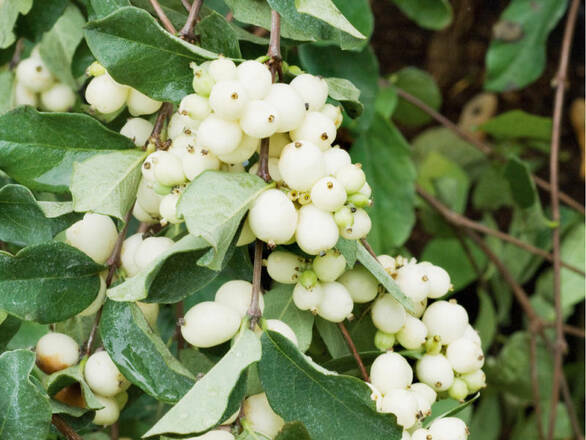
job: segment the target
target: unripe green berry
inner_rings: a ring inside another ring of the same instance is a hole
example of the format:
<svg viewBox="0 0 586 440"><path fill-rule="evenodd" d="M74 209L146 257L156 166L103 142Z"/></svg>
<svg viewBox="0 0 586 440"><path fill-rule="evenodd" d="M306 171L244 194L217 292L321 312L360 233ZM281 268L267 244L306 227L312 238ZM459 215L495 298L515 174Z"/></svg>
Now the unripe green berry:
<svg viewBox="0 0 586 440"><path fill-rule="evenodd" d="M344 272L346 268L346 259L338 250L330 249L323 255L316 256L313 261L313 269L320 281L325 282L329 282L334 281L340 277Z"/></svg>
<svg viewBox="0 0 586 440"><path fill-rule="evenodd" d="M459 401L464 401L467 396L468 396L469 392L468 388L465 381L459 378L455 378L453 383L448 392L449 396L453 399Z"/></svg>
<svg viewBox="0 0 586 440"><path fill-rule="evenodd" d="M377 348L382 351L386 351L390 349L394 346L395 342L395 335L387 333L378 330L375 334L374 343Z"/></svg>
<svg viewBox="0 0 586 440"><path fill-rule="evenodd" d="M316 274L313 270L305 270L301 275L299 281L306 289L310 289L316 285L318 281L318 278Z"/></svg>

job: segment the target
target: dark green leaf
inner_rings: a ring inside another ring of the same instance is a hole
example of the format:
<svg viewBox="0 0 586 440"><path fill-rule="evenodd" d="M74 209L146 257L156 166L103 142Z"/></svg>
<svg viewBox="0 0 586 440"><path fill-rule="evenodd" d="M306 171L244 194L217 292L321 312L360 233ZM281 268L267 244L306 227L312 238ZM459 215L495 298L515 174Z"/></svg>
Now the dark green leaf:
<svg viewBox="0 0 586 440"><path fill-rule="evenodd" d="M440 30L445 28L451 24L453 16L452 8L448 0L419 0L415 1L409 0L392 0L406 16L413 20L420 26L427 29L436 30Z"/></svg>
<svg viewBox="0 0 586 440"><path fill-rule="evenodd" d="M393 114L395 110L398 103L398 96L395 87L387 87L381 89L378 94L375 103L376 112L385 119L389 119Z"/></svg>
<svg viewBox="0 0 586 440"><path fill-rule="evenodd" d="M342 78L326 78L326 80L328 87L329 96L341 103L347 113L351 118L355 118L361 115L364 109L364 105L359 101L360 94L360 90L349 81Z"/></svg>
<svg viewBox="0 0 586 440"><path fill-rule="evenodd" d="M353 354L349 354L344 356L333 359L324 363L323 366L328 369L340 372L346 372L357 368L356 360ZM358 352L365 366L370 365L377 357L381 355L381 351L378 350L374 351Z"/></svg>
<svg viewBox="0 0 586 440"><path fill-rule="evenodd" d="M487 168L478 181L474 189L472 200L475 208L482 210L496 210L503 206L511 206L513 202L509 184L503 175L502 166L494 164Z"/></svg>
<svg viewBox="0 0 586 440"><path fill-rule="evenodd" d="M565 12L568 0L512 0L499 19L503 23L513 23L520 26L520 34L519 38L514 37L509 40L493 38L486 56L486 70L485 89L498 92L513 90L525 87L540 77L544 69L546 60L546 44L548 36Z"/></svg>
<svg viewBox="0 0 586 440"><path fill-rule="evenodd" d="M319 334L332 358L339 358L350 354L350 352L347 344L341 333L340 329L336 324L319 317L317 317L315 322Z"/></svg>
<svg viewBox="0 0 586 440"><path fill-rule="evenodd" d="M523 138L536 139L550 142L552 133L552 122L551 118L534 115L527 113L522 110L512 110L496 116L490 119L479 127L480 131L484 132L499 138Z"/></svg>
<svg viewBox="0 0 586 440"><path fill-rule="evenodd" d="M484 289L479 289L478 294L479 302L478 313L474 326L478 333L481 339L483 351L486 352L490 347L496 334L498 325L497 320L496 311L490 296Z"/></svg>
<svg viewBox="0 0 586 440"><path fill-rule="evenodd" d="M33 4L33 0L10 0L8 1L4 1L0 3L0 49L6 48L13 44L16 39L13 29L19 14L27 14L31 9Z"/></svg>
<svg viewBox="0 0 586 440"><path fill-rule="evenodd" d="M21 321L21 325L16 333L7 345L7 349L11 350L20 349L33 349L37 343L38 340L44 335L49 332L49 326L40 324L30 321Z"/></svg>
<svg viewBox="0 0 586 440"><path fill-rule="evenodd" d="M13 101L14 81L14 74L11 70L7 70L0 73L0 115L10 110L12 106Z"/></svg>
<svg viewBox="0 0 586 440"><path fill-rule="evenodd" d="M190 434L203 432L215 426L230 415L225 414L228 408L232 392L237 385L241 376L251 364L258 361L261 357L261 347L257 336L251 330L245 329L237 337L236 341L228 352L202 379L198 380L191 390L145 434L146 437L165 433L180 434ZM242 399L244 390L239 398Z"/></svg>
<svg viewBox="0 0 586 440"><path fill-rule="evenodd" d="M92 303L98 292L100 284L99 273L104 267L97 264L82 252L63 243L49 243L28 247L13 256L0 252L0 307L10 313L23 319L36 321L40 323L50 323L64 320L82 311Z"/></svg>
<svg viewBox="0 0 586 440"><path fill-rule="evenodd" d="M201 46L204 48L216 53L221 54L227 57L241 58L241 54L236 33L223 16L213 11L198 22L197 29L199 31Z"/></svg>
<svg viewBox="0 0 586 440"><path fill-rule="evenodd" d="M262 335L262 358L259 364L259 371L262 383L272 408L287 421L301 421L305 426L314 440L349 439L356 440L368 432L369 439L400 440L403 431L396 423L393 415L376 413L374 402L370 398L371 391L363 381L354 377L338 375L323 369L310 361L289 341L279 333L267 331ZM335 417L336 423L323 423Z"/></svg>
<svg viewBox="0 0 586 440"><path fill-rule="evenodd" d="M19 329L22 321L15 317L7 314L0 324L0 352L5 350L7 345ZM1 313L7 313L2 311Z"/></svg>
<svg viewBox="0 0 586 440"><path fill-rule="evenodd" d="M96 58L118 82L129 85L154 99L178 102L186 95L192 92L193 73L189 67L190 62L195 61L199 62L215 58L216 54L186 42L166 32L147 11L132 7L123 7L103 19L88 23L85 32L87 43Z"/></svg>
<svg viewBox="0 0 586 440"><path fill-rule="evenodd" d="M69 2L66 0L43 0L41 1L34 1L32 8L26 15L20 17L18 21L18 34L25 37L30 40L35 42L41 39L42 35L51 29L55 23L62 15Z"/></svg>
<svg viewBox="0 0 586 440"><path fill-rule="evenodd" d="M194 384L195 378L170 352L158 335L154 333L137 305L130 303L107 301L104 307L100 324L100 333L104 346L124 376L147 393L158 400L171 403L178 402Z"/></svg>
<svg viewBox="0 0 586 440"><path fill-rule="evenodd" d="M103 18L111 13L116 11L120 8L131 5L129 0L90 0L91 6L95 15L95 18Z"/></svg>
<svg viewBox="0 0 586 440"><path fill-rule="evenodd" d="M373 205L368 211L372 221L372 228L368 236L369 240L376 251L381 252L390 248L401 246L408 239L415 222L415 213L414 209L416 172L410 156L410 147L397 129L391 122L376 114L371 128L357 139L352 148L351 153L353 161L361 164L373 191Z"/></svg>
<svg viewBox="0 0 586 440"><path fill-rule="evenodd" d="M25 350L16 350L3 353L0 357L0 394L2 398L0 402L0 437L4 439L44 439L48 437L51 420L51 408L48 397L43 393L31 381L29 376L35 364L35 353Z"/></svg>
<svg viewBox="0 0 586 440"><path fill-rule="evenodd" d="M433 415L425 419L424 426L426 427L430 425L433 421L433 420L445 417L449 417L454 416L458 414L468 407L480 397L480 393L475 394L475 395L464 402L459 404L440 414L436 417Z"/></svg>
<svg viewBox="0 0 586 440"><path fill-rule="evenodd" d="M286 423L276 436L274 440L312 440L307 430L304 425L300 422L289 422L291 423Z"/></svg>
<svg viewBox="0 0 586 440"><path fill-rule="evenodd" d="M80 162L98 153L106 153L135 147L131 140L106 128L93 118L87 115L67 113L40 113L30 107L21 107L0 117L0 168L17 181L33 189L58 192L67 191L70 181L74 162Z"/></svg>
<svg viewBox="0 0 586 440"><path fill-rule="evenodd" d="M470 431L475 440L498 440L502 423L502 414L498 395L483 392L478 404L475 408L474 414L470 426Z"/></svg>
<svg viewBox="0 0 586 440"><path fill-rule="evenodd" d="M82 414L92 409L99 409L103 407L99 400L96 399L95 395L87 384L83 375L83 370L85 366L85 360L83 360L79 363L66 369L58 371L46 377L44 382L43 382L48 394L53 396L61 390L66 387L76 383L80 384L82 395L87 408L80 409Z"/></svg>
<svg viewBox="0 0 586 440"><path fill-rule="evenodd" d="M534 182L527 164L518 158L513 156L507 162L504 169L504 175L509 184L514 201L520 208L528 208L534 204L537 199L537 191Z"/></svg>
<svg viewBox="0 0 586 440"><path fill-rule="evenodd" d="M440 108L442 101L441 92L432 76L428 73L422 70L412 67L408 67L402 69L391 76L391 82L397 87L416 97L435 110ZM400 97L393 116L396 121L402 124L415 127L423 125L431 121L431 116L424 112L414 105Z"/></svg>

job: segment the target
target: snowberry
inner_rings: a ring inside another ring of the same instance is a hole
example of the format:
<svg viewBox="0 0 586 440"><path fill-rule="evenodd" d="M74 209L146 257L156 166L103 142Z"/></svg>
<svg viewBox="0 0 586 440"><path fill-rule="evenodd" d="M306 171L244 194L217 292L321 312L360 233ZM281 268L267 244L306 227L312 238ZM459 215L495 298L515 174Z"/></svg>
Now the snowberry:
<svg viewBox="0 0 586 440"><path fill-rule="evenodd" d="M268 330L277 332L285 337L296 346L298 346L298 340L296 335L289 325L282 321L277 319L269 319L265 321Z"/></svg>
<svg viewBox="0 0 586 440"><path fill-rule="evenodd" d="M401 439L399 440L412 440L412 438L409 432L410 431L404 430L402 433Z"/></svg>
<svg viewBox="0 0 586 440"><path fill-rule="evenodd" d="M250 136L258 138L264 138L269 137L276 132L279 122L280 117L276 108L271 104L265 101L259 100L251 100L246 106L243 112L240 120L240 124L243 131Z"/></svg>
<svg viewBox="0 0 586 440"><path fill-rule="evenodd" d="M306 113L305 117L301 123L293 130L290 133L292 140L305 140L311 142L317 146L323 151L328 150L335 139L336 135L336 128L333 122L326 116L321 113L311 111Z"/></svg>
<svg viewBox="0 0 586 440"><path fill-rule="evenodd" d="M313 204L322 210L332 212L340 208L346 201L347 195L343 186L338 182L336 178L330 176L326 176L317 181L313 186L311 190L311 199Z"/></svg>
<svg viewBox="0 0 586 440"><path fill-rule="evenodd" d="M240 314L232 308L217 302L205 301L195 305L185 314L184 323L181 328L182 335L187 342L196 347L211 347L220 344L229 340L235 335L239 328L241 319Z"/></svg>
<svg viewBox="0 0 586 440"><path fill-rule="evenodd" d="M375 403L376 410L377 412L381 412L382 408L382 401L383 397L379 390L374 387L371 383L367 382L365 382L367 386L371 389L371 392L370 399L374 401Z"/></svg>
<svg viewBox="0 0 586 440"><path fill-rule="evenodd" d="M416 392L415 392L409 388L411 392L417 403L417 411L416 415L418 419L421 419L431 415L431 403L427 399L427 398Z"/></svg>
<svg viewBox="0 0 586 440"><path fill-rule="evenodd" d="M183 134L192 134L196 132L201 124L201 120L195 120L187 116L183 115L179 113L174 113L171 118L167 127L167 132L168 138L172 139L172 140Z"/></svg>
<svg viewBox="0 0 586 440"><path fill-rule="evenodd" d="M337 281L341 283L347 288L355 303L364 303L372 300L377 296L379 283L377 279L363 266L357 264L354 268L345 272Z"/></svg>
<svg viewBox="0 0 586 440"><path fill-rule="evenodd" d="M351 226L353 225L354 221L354 215L351 208L349 206L345 205L334 212L334 219L336 223L339 227L342 232L347 229L352 232Z"/></svg>
<svg viewBox="0 0 586 440"><path fill-rule="evenodd" d="M348 193L353 193L359 191L365 183L366 181L365 175L360 166L356 164L351 164L340 167L335 174L336 177L344 187Z"/></svg>
<svg viewBox="0 0 586 440"><path fill-rule="evenodd" d="M376 348L377 348L381 351L385 351L390 350L394 346L395 342L395 335L387 333L377 330L375 334L374 340L374 344Z"/></svg>
<svg viewBox="0 0 586 440"><path fill-rule="evenodd" d="M195 120L203 120L210 114L211 110L210 106L211 104L211 96L209 100L197 94L189 94L182 99L179 106L178 112L183 115Z"/></svg>
<svg viewBox="0 0 586 440"><path fill-rule="evenodd" d="M422 321L408 314L407 313L405 324L397 334L397 340L405 349L414 350L420 348L425 342L427 335L427 329Z"/></svg>
<svg viewBox="0 0 586 440"><path fill-rule="evenodd" d="M241 143L239 145L235 150L230 153L224 154L219 156L219 159L224 162L233 164L236 163L241 163L247 160L255 153L258 148L260 144L260 139L249 136L245 134L242 139Z"/></svg>
<svg viewBox="0 0 586 440"><path fill-rule="evenodd" d="M368 198L370 198L372 194L372 190L370 186L366 181L365 183L361 189L359 190L359 194L365 195Z"/></svg>
<svg viewBox="0 0 586 440"><path fill-rule="evenodd" d="M217 82L229 80L233 80L237 78L236 70L236 66L233 61L227 58L223 57L219 57L219 58L210 62L208 66L208 70L215 82Z"/></svg>
<svg viewBox="0 0 586 440"><path fill-rule="evenodd" d="M294 88L287 84L278 83L272 84L268 94L264 100L269 103L277 110L279 117L277 132L288 132L294 130L302 124L306 112L304 103L301 97Z"/></svg>
<svg viewBox="0 0 586 440"><path fill-rule="evenodd" d="M15 106L28 105L35 107L38 105L37 95L32 91L28 89L20 83L16 81L14 92L14 102Z"/></svg>
<svg viewBox="0 0 586 440"><path fill-rule="evenodd" d="M234 435L229 432L225 430L212 430L200 436L192 437L185 439L188 440L233 440L235 439Z"/></svg>
<svg viewBox="0 0 586 440"><path fill-rule="evenodd" d="M209 65L212 63L204 63L200 66L196 66L194 63L191 65L194 73L194 77L192 82L192 86L195 92L199 95L204 97L208 97L215 82L214 78L211 74L209 70ZM232 78L226 78L229 79L234 79Z"/></svg>
<svg viewBox="0 0 586 440"><path fill-rule="evenodd" d="M120 134L132 140L136 146L143 147L147 142L153 130L153 124L150 122L142 118L129 118L120 131Z"/></svg>
<svg viewBox="0 0 586 440"><path fill-rule="evenodd" d="M139 244L135 252L134 261L139 270L145 269L148 265L173 246L174 241L166 237L148 237Z"/></svg>
<svg viewBox="0 0 586 440"><path fill-rule="evenodd" d="M16 71L16 80L30 91L38 93L48 90L53 83L54 77L40 58L41 57L31 57L21 61L18 65Z"/></svg>
<svg viewBox="0 0 586 440"><path fill-rule="evenodd" d="M313 312L317 311L318 307L322 300L324 295L324 291L321 284L317 283L309 288L304 287L301 283L297 283L293 291L293 301L297 308L301 310L309 310Z"/></svg>
<svg viewBox="0 0 586 440"><path fill-rule="evenodd" d="M170 146L167 151L171 153L177 157L182 160L189 154L194 152L196 144L196 137L194 133L190 134L181 134L173 139Z"/></svg>
<svg viewBox="0 0 586 440"><path fill-rule="evenodd" d="M240 64L236 69L237 78L243 85L246 89L251 99L262 99L266 97L270 90L272 83L272 76L270 71L266 65L257 61L251 60L247 60Z"/></svg>
<svg viewBox="0 0 586 440"><path fill-rule="evenodd" d="M451 280L447 271L440 267L429 263L422 263L423 269L428 279L428 284L429 290L427 296L433 299L439 298L447 294L451 288Z"/></svg>
<svg viewBox="0 0 586 440"><path fill-rule="evenodd" d="M78 316L89 316L95 314L100 308L104 304L106 297L106 293L107 287L106 289L105 275L102 273L99 278L100 280L100 285L98 293L96 297L92 303L85 309L78 314Z"/></svg>
<svg viewBox="0 0 586 440"><path fill-rule="evenodd" d="M319 148L310 142L302 141L296 141L289 144L283 149L279 162L279 167L280 173L287 185L291 188L300 191L309 191L316 182L325 175L325 163L323 154Z"/></svg>
<svg viewBox="0 0 586 440"><path fill-rule="evenodd" d="M437 391L446 391L452 386L454 379L454 374L451 366L448 360L443 355L439 354L436 355L426 354L416 363L416 373L420 381L428 385Z"/></svg>
<svg viewBox="0 0 586 440"><path fill-rule="evenodd" d="M421 428L414 431L411 436L411 440L432 440L432 437L428 430L424 428Z"/></svg>
<svg viewBox="0 0 586 440"><path fill-rule="evenodd" d="M411 384L410 389L412 391L420 396L425 399L430 407L435 402L437 398L437 394L435 390L426 384L421 382Z"/></svg>
<svg viewBox="0 0 586 440"><path fill-rule="evenodd" d="M463 402L468 395L469 391L465 381L460 378L456 377L454 380L454 382L448 391L448 395L453 399L458 401Z"/></svg>
<svg viewBox="0 0 586 440"><path fill-rule="evenodd" d="M284 420L271 409L265 393L251 395L243 401L243 414L251 429L270 438L274 438L284 425Z"/></svg>
<svg viewBox="0 0 586 440"><path fill-rule="evenodd" d="M316 256L313 261L313 270L321 281L326 282L336 281L344 272L346 267L346 259L338 250L330 249L323 255ZM346 286L349 291L350 289Z"/></svg>
<svg viewBox="0 0 586 440"><path fill-rule="evenodd" d="M246 172L246 170L243 164L244 163L221 163L220 166L220 170L225 172L232 173L242 173Z"/></svg>
<svg viewBox="0 0 586 440"><path fill-rule="evenodd" d="M167 151L157 151L157 155L152 158L152 167L156 181L163 185L172 186L180 184L185 181L185 176L183 170L183 166L180 159L173 154Z"/></svg>
<svg viewBox="0 0 586 440"><path fill-rule="evenodd" d="M198 146L193 149L190 149L187 154L183 156L182 161L183 172L187 179L191 181L193 180L202 173L207 170L218 170L220 167L220 161L216 155L200 146Z"/></svg>
<svg viewBox="0 0 586 440"><path fill-rule="evenodd" d="M162 199L162 196L156 193L153 188L153 184L149 182L143 177L139 185L137 193L137 201L136 205L140 205L141 208L147 213L152 216L158 216L160 203ZM143 165L143 171L144 169L144 163Z"/></svg>
<svg viewBox="0 0 586 440"><path fill-rule="evenodd" d="M406 313L404 308L389 294L384 294L375 301L371 310L371 315L374 326L380 330L387 333L394 334L402 328L406 320Z"/></svg>
<svg viewBox="0 0 586 440"><path fill-rule="evenodd" d="M160 215L162 219L172 224L177 224L182 223L183 219L177 215L177 206L179 199L181 195L179 192L172 192L164 197L161 201L160 208Z"/></svg>
<svg viewBox="0 0 586 440"><path fill-rule="evenodd" d="M454 417L443 417L445 418L435 419L429 427L429 431L433 440L467 440L469 432L467 426L461 419Z"/></svg>
<svg viewBox="0 0 586 440"><path fill-rule="evenodd" d="M274 251L267 257L267 272L272 279L280 283L287 284L295 284L298 280L302 269L305 264L304 259L293 253L285 251Z"/></svg>
<svg viewBox="0 0 586 440"><path fill-rule="evenodd" d="M388 352L378 356L373 363L370 371L371 383L384 395L395 389L406 389L412 383L413 377L413 372L411 367L404 357L397 353L392 352Z"/></svg>
<svg viewBox="0 0 586 440"><path fill-rule="evenodd" d="M126 102L129 92L129 87L116 83L107 73L93 78L89 83L85 92L85 97L88 103L99 112L105 114L112 113L123 107Z"/></svg>
<svg viewBox="0 0 586 440"><path fill-rule="evenodd" d="M279 158L283 149L291 142L289 135L285 133L275 133L270 137L269 142L269 158Z"/></svg>
<svg viewBox="0 0 586 440"><path fill-rule="evenodd" d="M105 351L101 351L91 355L86 362L84 370L84 376L88 385L97 394L107 397L111 397L125 390L130 386L130 382L123 376L111 359L109 354Z"/></svg>
<svg viewBox="0 0 586 440"><path fill-rule="evenodd" d="M67 243L83 252L93 259L97 263L104 264L111 254L118 236L115 224L110 217L100 214L86 213L82 219L75 223L66 230L66 237Z"/></svg>
<svg viewBox="0 0 586 440"><path fill-rule="evenodd" d="M79 357L79 347L76 341L69 336L62 333L52 332L41 337L37 343L35 351L37 364L45 373L50 374L77 364Z"/></svg>
<svg viewBox="0 0 586 440"><path fill-rule="evenodd" d="M372 227L372 223L370 218L368 214L364 209L358 208L353 214L353 221L351 226L342 228L340 230L340 235L344 238L350 240L357 240L366 237Z"/></svg>
<svg viewBox="0 0 586 440"><path fill-rule="evenodd" d="M460 377L464 380L468 387L470 393L474 393L486 386L486 377L484 372L480 369L470 373L465 374Z"/></svg>
<svg viewBox="0 0 586 440"><path fill-rule="evenodd" d="M132 213L135 218L140 222L146 223L151 225L159 222L158 214L154 215L149 214L142 206L138 201L134 206Z"/></svg>
<svg viewBox="0 0 586 440"><path fill-rule="evenodd" d="M208 113L210 107L218 117L229 120L236 120L240 118L243 113L246 106L249 101L249 97L243 84L239 81L231 80L217 82L212 89L209 98ZM197 95L193 95L204 101L207 101Z"/></svg>
<svg viewBox="0 0 586 440"><path fill-rule="evenodd" d="M391 389L383 398L381 408L381 412L394 414L397 418L397 423L407 429L414 425L417 420L417 412L418 408L416 399L410 391L405 389Z"/></svg>
<svg viewBox="0 0 586 440"><path fill-rule="evenodd" d="M425 311L427 306L427 298L425 298L425 299L419 302L412 302L413 308L413 310L408 312L411 316L418 318L422 318L421 317Z"/></svg>
<svg viewBox="0 0 586 440"><path fill-rule="evenodd" d="M298 218L298 214L292 202L282 191L275 189L269 189L259 195L251 207L248 218L250 226L256 237L266 242L276 244L280 244L288 242L295 232Z"/></svg>
<svg viewBox="0 0 586 440"><path fill-rule="evenodd" d="M343 116L342 111L340 106L338 106L326 103L320 112L329 118L333 122L336 129L340 127L343 121Z"/></svg>
<svg viewBox="0 0 586 440"><path fill-rule="evenodd" d="M331 322L341 322L345 319L352 313L353 303L351 296L345 287L341 283L335 282L326 282L321 284L323 292L323 297L317 309L319 316Z"/></svg>
<svg viewBox="0 0 586 440"><path fill-rule="evenodd" d="M421 301L427 297L429 290L429 281L424 269L418 264L410 264L400 268L397 272L396 282L401 291L410 299L415 302Z"/></svg>
<svg viewBox="0 0 586 440"><path fill-rule="evenodd" d="M146 115L152 114L159 110L163 102L155 100L135 89L131 87L128 96L127 101L127 105L129 113L133 116L137 116Z"/></svg>
<svg viewBox="0 0 586 440"><path fill-rule="evenodd" d="M142 165L141 170L142 175L145 180L152 183L156 181L154 173L154 164L157 160L160 155L164 152L160 150L157 150L147 156Z"/></svg>
<svg viewBox="0 0 586 440"><path fill-rule="evenodd" d="M429 336L440 336L442 344L449 344L464 335L468 324L468 315L465 309L461 306L454 302L440 301L436 301L428 307L423 316L422 320L428 329Z"/></svg>
<svg viewBox="0 0 586 440"><path fill-rule="evenodd" d="M465 331L463 336L462 337L478 345L479 346L481 346L481 339L478 332L469 324L468 324Z"/></svg>
<svg viewBox="0 0 586 440"><path fill-rule="evenodd" d="M456 372L461 374L473 372L481 368L484 364L484 356L481 347L477 344L465 338L460 338L450 343L447 348L446 356L452 367Z"/></svg>
<svg viewBox="0 0 586 440"><path fill-rule="evenodd" d="M158 317L159 311L159 304L155 303L136 302L136 305L139 307L145 318L145 319L151 328L155 329Z"/></svg>
<svg viewBox="0 0 586 440"><path fill-rule="evenodd" d="M239 314L242 319L246 315L251 302L253 285L249 282L244 280L233 280L225 283L217 290L215 297L215 301L230 308ZM264 300L262 295L259 295L259 305L261 312L264 310Z"/></svg>
<svg viewBox="0 0 586 440"><path fill-rule="evenodd" d="M295 233L295 238L298 245L305 253L312 255L316 255L321 252L329 250L335 246L339 237L339 231L332 214L323 211L311 204L302 207L299 211L299 221Z"/></svg>
<svg viewBox="0 0 586 440"><path fill-rule="evenodd" d="M198 132L198 144L204 148L210 150L217 155L227 154L235 150L239 145L242 139L242 132L240 126L237 122L229 121L220 118L212 114L203 121L199 127Z"/></svg>
<svg viewBox="0 0 586 440"><path fill-rule="evenodd" d="M54 112L64 112L69 110L75 103L76 96L69 86L61 83L56 83L47 90L41 93L41 104L46 110Z"/></svg>
<svg viewBox="0 0 586 440"><path fill-rule="evenodd" d="M312 111L319 111L325 104L328 94L328 83L322 78L309 74L301 74L293 79L290 84L301 96L305 104L307 110Z"/></svg>
<svg viewBox="0 0 586 440"><path fill-rule="evenodd" d="M247 217L242 227L238 240L236 244L238 247L247 245L253 242L256 238L250 227L248 216Z"/></svg>
<svg viewBox="0 0 586 440"><path fill-rule="evenodd" d="M114 398L110 397L106 397L101 395L95 395L95 398L99 401L103 408L96 410L93 421L94 424L104 426L109 426L113 424L118 420L120 413L120 409L117 402Z"/></svg>
<svg viewBox="0 0 586 440"><path fill-rule="evenodd" d="M276 182L282 182L282 177L280 173L279 166L279 159L272 157L270 157L268 163L268 169L272 180ZM249 170L249 174L257 175L259 167L259 162L257 162L251 166Z"/></svg>
<svg viewBox="0 0 586 440"><path fill-rule="evenodd" d="M337 172L339 170L345 166L351 165L351 160L350 156L347 151L343 150L338 146L334 146L333 148L329 149L323 153L326 169L326 173L329 175L334 176Z"/></svg>

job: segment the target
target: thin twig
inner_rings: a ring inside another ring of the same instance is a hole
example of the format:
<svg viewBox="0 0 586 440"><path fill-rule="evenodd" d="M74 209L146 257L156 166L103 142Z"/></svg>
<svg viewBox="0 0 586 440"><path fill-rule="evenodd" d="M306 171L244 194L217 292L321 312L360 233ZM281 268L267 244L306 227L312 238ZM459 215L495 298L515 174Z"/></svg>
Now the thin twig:
<svg viewBox="0 0 586 440"><path fill-rule="evenodd" d="M179 33L179 36L184 39L191 42L195 41L194 27L199 15L200 10L204 0L194 0L189 10L188 17L185 24Z"/></svg>
<svg viewBox="0 0 586 440"><path fill-rule="evenodd" d="M251 302L247 314L250 319L250 328L254 329L259 320L262 315L259 304L261 292L262 262L262 255L264 247L264 243L258 239L255 242L254 262L253 269L253 284Z"/></svg>
<svg viewBox="0 0 586 440"><path fill-rule="evenodd" d="M416 97L410 94L404 90L396 87L397 94L402 98L414 105L426 113L438 122L455 133L461 138L488 156L503 160L503 157L491 147L459 127L451 121ZM581 213L584 216L586 212L584 206L565 193L561 192L559 194L561 200L569 206ZM535 175L531 175L533 179L538 186L547 191L551 191L551 184Z"/></svg>
<svg viewBox="0 0 586 440"><path fill-rule="evenodd" d="M376 254L371 246L366 239L367 238L361 238L360 241L370 255L378 261L378 258Z"/></svg>
<svg viewBox="0 0 586 440"><path fill-rule="evenodd" d="M90 356L92 354L94 341L96 337L97 331L101 317L103 308L101 306L96 314L93 325L86 343L86 351L85 349L86 356Z"/></svg>
<svg viewBox="0 0 586 440"><path fill-rule="evenodd" d="M83 440L81 436L62 418L56 414L52 414L52 423L58 431L62 434L69 440Z"/></svg>
<svg viewBox="0 0 586 440"><path fill-rule="evenodd" d="M552 219L555 224L553 231L553 287L556 322L556 334L554 352L554 370L552 388L552 396L550 409L548 439L553 440L560 389L560 382L563 365L563 358L567 348L563 328L563 316L561 292L561 260L560 227L559 190L559 157L562 119L568 67L572 41L580 2L579 0L572 0L565 27L559 64L558 71L554 80L556 89L554 104L552 138L550 156L550 165L551 203Z"/></svg>
<svg viewBox="0 0 586 440"><path fill-rule="evenodd" d="M534 403L535 416L539 440L544 440L545 437L543 429L543 425L541 404L538 369L537 354L537 335L535 331L530 331L530 364L532 388L532 392Z"/></svg>
<svg viewBox="0 0 586 440"><path fill-rule="evenodd" d="M165 13L157 0L149 0L158 17L167 31L176 36L177 31Z"/></svg>
<svg viewBox="0 0 586 440"><path fill-rule="evenodd" d="M153 143L157 149L165 149L160 137L166 121L169 118L173 111L173 103L165 102L161 107L158 112L156 120L152 132L144 146L143 149L147 150L146 149L150 143Z"/></svg>
<svg viewBox="0 0 586 440"><path fill-rule="evenodd" d="M191 9L191 5L189 1L187 0L181 0L182 4L187 11L189 12Z"/></svg>
<svg viewBox="0 0 586 440"><path fill-rule="evenodd" d="M9 68L10 70L14 70L19 63L21 59L22 52L24 48L24 38L19 38L16 43L13 55L9 64Z"/></svg>
<svg viewBox="0 0 586 440"><path fill-rule="evenodd" d="M363 362L349 333L343 322L339 322L338 325L345 340L352 354L355 359L360 371L363 378L366 382L370 382L368 374Z"/></svg>
<svg viewBox="0 0 586 440"><path fill-rule="evenodd" d="M119 440L119 421L116 421L115 423L111 425L110 434L110 439L113 440Z"/></svg>
<svg viewBox="0 0 586 440"><path fill-rule="evenodd" d="M502 240L510 243L528 252L541 257L553 263L554 257L548 252L523 241L515 237L498 230L490 228L478 222L472 220L453 211L433 196L418 186L416 189L418 194L437 211L450 223L454 225L463 227L477 231L487 235L494 236ZM562 266L586 278L586 273L579 268L570 264L562 262Z"/></svg>
<svg viewBox="0 0 586 440"><path fill-rule="evenodd" d="M586 334L584 330L580 328L565 324L564 323L563 328L564 332L569 335L584 339L586 338Z"/></svg>
<svg viewBox="0 0 586 440"><path fill-rule="evenodd" d="M262 178L265 182L269 183L271 181L271 177L269 171L268 164L269 156L268 151L269 153L269 145L270 141L269 138L263 138L261 141L259 159L259 167L257 173L258 176Z"/></svg>
<svg viewBox="0 0 586 440"><path fill-rule="evenodd" d="M179 357L181 351L184 347L184 340L181 332L182 322L184 315L184 304L183 300L176 303L176 316L177 320L176 329L177 351L177 356Z"/></svg>
<svg viewBox="0 0 586 440"><path fill-rule="evenodd" d="M271 28L269 46L267 54L270 58L267 62L271 71L273 82L276 82L276 78L278 74L279 81L283 79L282 66L282 60L280 46L280 16L278 12L272 9L271 14Z"/></svg>

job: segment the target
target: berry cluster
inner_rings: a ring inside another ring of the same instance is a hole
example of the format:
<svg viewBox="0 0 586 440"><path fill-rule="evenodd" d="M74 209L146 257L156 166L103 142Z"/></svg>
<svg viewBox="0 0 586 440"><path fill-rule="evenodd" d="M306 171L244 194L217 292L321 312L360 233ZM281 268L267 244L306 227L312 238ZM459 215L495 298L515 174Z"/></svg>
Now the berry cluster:
<svg viewBox="0 0 586 440"><path fill-rule="evenodd" d="M31 53L30 57L20 61L16 69L16 78L14 92L14 106L27 105L35 107L41 107L43 110L55 112L64 112L70 110L75 103L76 99L74 91L68 86L58 81L52 74L44 63L39 53L38 48L35 48Z"/></svg>

